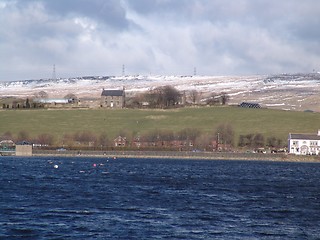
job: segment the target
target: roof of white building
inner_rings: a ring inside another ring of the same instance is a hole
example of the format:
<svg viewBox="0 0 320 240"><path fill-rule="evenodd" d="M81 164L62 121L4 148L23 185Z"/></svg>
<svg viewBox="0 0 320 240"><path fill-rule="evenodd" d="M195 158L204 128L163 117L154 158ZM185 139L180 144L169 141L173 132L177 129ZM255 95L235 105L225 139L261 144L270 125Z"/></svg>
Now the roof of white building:
<svg viewBox="0 0 320 240"><path fill-rule="evenodd" d="M304 140L320 140L320 135L316 134L300 134L290 133L289 135L289 139Z"/></svg>
<svg viewBox="0 0 320 240"><path fill-rule="evenodd" d="M48 99L34 99L35 102L44 103L51 103L64 104L69 103L70 100L69 99L59 98L52 98Z"/></svg>

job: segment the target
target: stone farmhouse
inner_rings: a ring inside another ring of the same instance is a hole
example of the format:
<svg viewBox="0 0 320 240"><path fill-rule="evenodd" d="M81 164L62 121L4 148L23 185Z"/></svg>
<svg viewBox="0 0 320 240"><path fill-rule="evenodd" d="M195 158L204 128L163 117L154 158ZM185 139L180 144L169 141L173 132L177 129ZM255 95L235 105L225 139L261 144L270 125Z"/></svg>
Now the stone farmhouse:
<svg viewBox="0 0 320 240"><path fill-rule="evenodd" d="M288 139L288 146L289 152L290 154L301 155L319 155L320 151L320 131L319 129L317 134L300 134L290 133Z"/></svg>
<svg viewBox="0 0 320 240"><path fill-rule="evenodd" d="M101 94L101 102L100 106L102 107L113 108L124 108L125 106L125 90L106 90L104 88Z"/></svg>

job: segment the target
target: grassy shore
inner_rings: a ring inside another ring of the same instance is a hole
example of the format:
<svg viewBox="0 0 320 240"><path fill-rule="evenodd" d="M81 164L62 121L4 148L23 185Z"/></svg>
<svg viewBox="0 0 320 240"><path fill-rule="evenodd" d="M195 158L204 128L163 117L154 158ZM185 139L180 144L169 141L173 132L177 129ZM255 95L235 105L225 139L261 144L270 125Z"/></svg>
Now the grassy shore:
<svg viewBox="0 0 320 240"><path fill-rule="evenodd" d="M284 154L264 154L250 153L210 152L187 152L165 151L98 151L70 151L60 152L52 150L37 150L33 152L33 156L37 156L39 157L43 156L66 157L92 157L112 159L123 158L148 158L152 159L156 158L169 159L178 159L201 160L238 160L261 161L289 162L315 162L320 163L320 156L300 156Z"/></svg>
<svg viewBox="0 0 320 240"><path fill-rule="evenodd" d="M231 125L234 130L236 139L238 139L240 134L260 133L267 137L271 136L282 139L285 143L289 132L306 132L315 133L320 126L320 113L286 111L265 109L247 109L236 107L203 107L199 108L185 108L166 110L117 109L75 110L0 110L0 134L9 131L15 136L21 131L26 131L32 136L36 136L43 133L52 134L58 140L65 134L72 134L83 131L89 131L96 134L104 132L112 139L121 133L125 133L129 137L137 133L142 134L155 130L164 130L176 132L186 128L194 128L200 130L202 134L213 134L216 128L223 123L227 123Z"/></svg>

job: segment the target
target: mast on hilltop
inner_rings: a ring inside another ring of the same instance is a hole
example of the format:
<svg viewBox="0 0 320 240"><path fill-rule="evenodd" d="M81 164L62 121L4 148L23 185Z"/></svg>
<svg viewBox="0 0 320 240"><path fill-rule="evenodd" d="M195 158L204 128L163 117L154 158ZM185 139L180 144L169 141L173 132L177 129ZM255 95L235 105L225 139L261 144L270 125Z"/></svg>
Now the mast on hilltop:
<svg viewBox="0 0 320 240"><path fill-rule="evenodd" d="M52 80L56 80L56 72L55 63L53 66L52 79Z"/></svg>

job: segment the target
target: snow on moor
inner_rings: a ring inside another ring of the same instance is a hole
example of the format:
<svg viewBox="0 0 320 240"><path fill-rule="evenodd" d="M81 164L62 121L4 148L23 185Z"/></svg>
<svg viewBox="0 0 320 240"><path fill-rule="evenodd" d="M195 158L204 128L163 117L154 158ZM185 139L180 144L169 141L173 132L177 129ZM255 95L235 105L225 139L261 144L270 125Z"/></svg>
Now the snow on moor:
<svg viewBox="0 0 320 240"><path fill-rule="evenodd" d="M47 92L51 98L61 98L70 93L74 94L80 98L99 98L101 93L102 89L120 89L125 88L128 95L134 95L135 93L147 91L160 86L170 85L181 91L186 91L195 90L201 93L202 98L208 97L213 93L218 94L225 91L230 97L229 104L238 104L244 101L258 103L265 107L289 110L307 110L320 111L320 73L298 74L259 75L247 76L168 76L156 75L144 76L140 75L132 76L117 76L87 77L56 79L26 80L0 83L0 97L7 97L11 96L23 98L30 97L41 91Z"/></svg>

